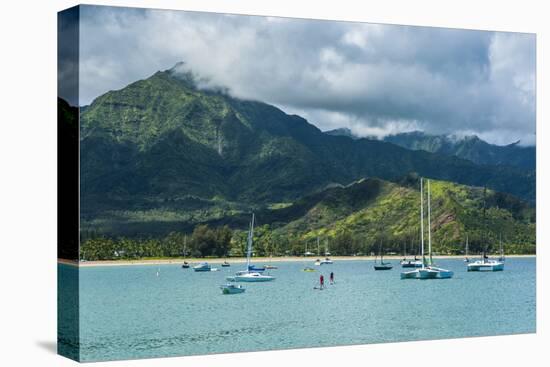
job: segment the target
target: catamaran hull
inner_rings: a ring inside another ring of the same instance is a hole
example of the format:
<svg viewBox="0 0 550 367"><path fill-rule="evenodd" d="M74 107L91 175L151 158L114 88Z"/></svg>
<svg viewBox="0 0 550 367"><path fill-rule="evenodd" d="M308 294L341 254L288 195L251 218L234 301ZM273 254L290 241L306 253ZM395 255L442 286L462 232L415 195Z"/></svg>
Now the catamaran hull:
<svg viewBox="0 0 550 367"><path fill-rule="evenodd" d="M437 272L436 279L445 279L452 278L454 274L452 271L446 270L440 270Z"/></svg>
<svg viewBox="0 0 550 367"><path fill-rule="evenodd" d="M420 279L424 280L429 279L446 279L451 278L454 274L453 272L448 270L437 268L425 268L423 269L419 269L411 271L401 273L401 279Z"/></svg>

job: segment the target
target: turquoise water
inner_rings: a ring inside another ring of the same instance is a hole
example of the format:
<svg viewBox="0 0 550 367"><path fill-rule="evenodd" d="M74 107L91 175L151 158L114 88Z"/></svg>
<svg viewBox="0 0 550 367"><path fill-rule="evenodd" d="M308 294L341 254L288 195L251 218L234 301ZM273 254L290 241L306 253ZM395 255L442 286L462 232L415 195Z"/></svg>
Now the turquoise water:
<svg viewBox="0 0 550 367"><path fill-rule="evenodd" d="M244 283L246 293L234 295L222 295L219 287L227 276L244 267L240 263L216 272L197 273L189 269L181 269L178 265L96 267L80 268L80 358L84 361L92 361L309 347L495 335L536 332L535 258L508 258L504 272L486 273L467 273L463 260L439 260L437 265L455 271L454 278L446 280L401 280L397 260L392 271L373 271L372 261L342 261L316 268L328 278L330 271L334 271L336 283L322 291L314 290L320 272L308 273L301 271L305 263L277 263L279 269L270 271L278 279L265 283ZM71 272L60 271L61 280Z"/></svg>

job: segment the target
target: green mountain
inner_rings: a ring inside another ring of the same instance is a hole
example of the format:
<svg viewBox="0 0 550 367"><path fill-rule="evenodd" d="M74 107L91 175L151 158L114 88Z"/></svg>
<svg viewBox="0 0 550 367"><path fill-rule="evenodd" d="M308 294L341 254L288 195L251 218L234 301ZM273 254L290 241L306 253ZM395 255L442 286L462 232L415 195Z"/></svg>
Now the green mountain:
<svg viewBox="0 0 550 367"><path fill-rule="evenodd" d="M81 110L80 129L81 218L83 231L141 236L159 235L175 228L188 231L197 223L223 223L237 213L270 208L288 208L305 196L325 191L327 187L347 185L367 176L396 181L411 171L424 176L475 186L484 186L534 202L535 194L535 173L507 167L479 166L469 161L450 156L406 149L386 142L327 135L299 116L286 114L278 108L261 102L240 100L229 96L224 90L205 90L198 87L197 77L190 73L180 73L174 69L158 72L146 79L135 82L120 90L106 93Z"/></svg>
<svg viewBox="0 0 550 367"><path fill-rule="evenodd" d="M515 143L503 146L494 145L486 142L474 135L462 137L454 137L446 135L432 135L417 131L413 132L405 133L387 136L383 140L413 150L422 150L434 153L456 156L460 158L466 159L478 164L487 165L493 165L512 166L527 170L536 170L536 151L535 147L520 146L519 141Z"/></svg>
<svg viewBox="0 0 550 367"><path fill-rule="evenodd" d="M400 182L396 183L375 179L362 180L348 186L328 189L323 192L302 199L292 206L267 213L267 221L277 218L272 227L276 237L289 237L292 244L297 244L297 254L305 241L315 244L317 237L330 244L331 251L342 254L369 253L377 250L381 243L387 251L401 253L404 246L411 252L418 253L420 230L419 218L420 204L419 181L417 175L409 175ZM510 195L480 188L475 188L443 181L431 180L432 238L435 251L442 253L461 253L464 249L465 238L468 234L471 252L477 253L485 249L496 251L500 237L506 245L508 252L521 251L534 252L535 236L535 211L533 207Z"/></svg>
<svg viewBox="0 0 550 367"><path fill-rule="evenodd" d="M347 186L335 186L306 196L289 205L259 209L256 213L255 254L261 256L289 254L302 255L308 243L310 251L316 252L318 238L321 255L327 248L334 255L370 254L382 247L386 253L401 253L405 248L408 254L418 254L420 250L420 209L419 178L415 174L406 176L397 183L373 178L360 180ZM507 254L520 253L535 253L535 208L508 194L431 179L431 225L434 252L440 254L463 254L466 235L469 239L470 254L474 255L484 251L497 252L501 240ZM139 228L148 228L148 236L135 239L120 238L128 233L118 233L114 240L101 237L88 239L82 244L83 256L88 259L112 259L115 251L125 253L126 258L146 256L179 256L184 249L194 256L214 255L221 256L228 254L241 256L245 253L246 229L250 216L250 211L244 207L240 210L228 211L217 218L191 223L192 218L160 217L155 221L139 223ZM149 235L160 229L165 230L155 234L157 239L150 239ZM427 247L427 217L425 239ZM128 223L120 228L128 229Z"/></svg>

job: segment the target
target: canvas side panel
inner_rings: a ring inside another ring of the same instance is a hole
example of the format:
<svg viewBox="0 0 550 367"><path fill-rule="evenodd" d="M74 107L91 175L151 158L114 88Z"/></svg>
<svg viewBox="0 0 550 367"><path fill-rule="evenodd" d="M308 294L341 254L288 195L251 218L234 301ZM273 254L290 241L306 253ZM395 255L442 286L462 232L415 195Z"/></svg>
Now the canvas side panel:
<svg viewBox="0 0 550 367"><path fill-rule="evenodd" d="M57 130L58 176L58 215L57 219L58 247L58 259L68 260L73 263L68 265L66 261L58 263L58 354L79 361L79 272L77 264L79 257L79 106L79 15L80 11L79 7L74 7L58 13L58 96L57 101L58 115Z"/></svg>

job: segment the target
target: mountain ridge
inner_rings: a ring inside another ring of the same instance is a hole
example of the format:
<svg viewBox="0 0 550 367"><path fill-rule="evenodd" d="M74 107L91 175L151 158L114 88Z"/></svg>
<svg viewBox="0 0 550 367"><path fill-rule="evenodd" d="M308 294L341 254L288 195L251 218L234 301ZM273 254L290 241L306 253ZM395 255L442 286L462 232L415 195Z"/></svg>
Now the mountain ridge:
<svg viewBox="0 0 550 367"><path fill-rule="evenodd" d="M287 114L278 108L262 102L237 99L230 96L223 90L201 90L187 78L182 80L173 71L158 71L148 78L137 81L120 90L109 92L96 98L91 105L81 109L81 194L83 222L88 223L90 228L104 228L112 213L127 218L167 207L175 218L187 211L204 221L225 217L234 210L259 209L280 203L293 203L303 197L323 190L329 185L348 185L362 178L378 177L385 180L397 180L412 171L424 176L475 186L485 186L533 201L535 190L534 174L509 167L480 166L464 159L421 151L412 151L387 142L362 139L351 141L344 137L327 135L300 116Z"/></svg>
<svg viewBox="0 0 550 367"><path fill-rule="evenodd" d="M434 135L425 133L420 131L413 131L388 135L381 139L382 141L389 142L407 149L414 150L421 150L434 153L457 157L468 160L481 165L492 165L509 166L531 171L536 169L536 148L529 146L520 146L520 140L504 145L499 145L491 144L483 140L476 135L458 136L451 134ZM334 136L345 136L355 140L362 139L347 128L341 128L332 130L325 131L326 134ZM373 137L365 139L377 139Z"/></svg>

